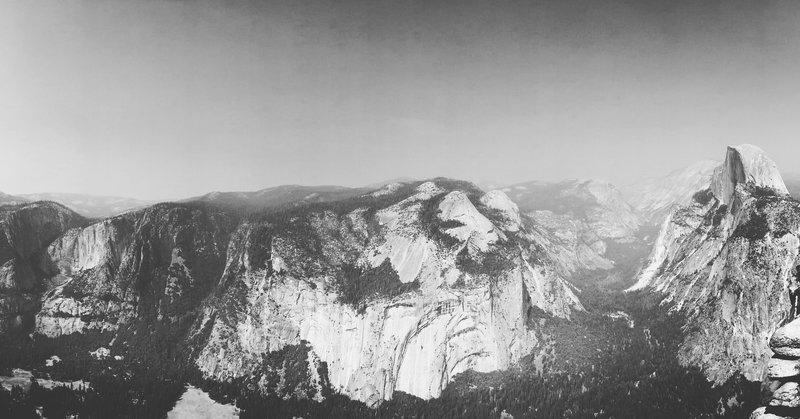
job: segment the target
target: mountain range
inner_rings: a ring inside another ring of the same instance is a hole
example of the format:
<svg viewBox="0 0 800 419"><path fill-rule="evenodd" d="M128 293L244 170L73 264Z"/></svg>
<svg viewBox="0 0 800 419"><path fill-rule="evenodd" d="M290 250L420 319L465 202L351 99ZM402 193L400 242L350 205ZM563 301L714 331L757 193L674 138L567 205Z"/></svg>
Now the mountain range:
<svg viewBox="0 0 800 419"><path fill-rule="evenodd" d="M286 185L253 192L215 192L181 201L154 204L129 199L50 194L0 197L0 323L2 368L39 366L54 350L66 365L49 371L70 379L119 380L119 375L97 377L96 368L118 369L156 368L159 386L187 382L212 392L216 399L246 406L286 406L297 401L310 416L311 406L351 406L346 416L390 409L402 415L423 404L402 400L473 400L488 381L508 390L515 380L553 380L568 389L561 393L570 410L606 418L611 408L581 401L584 393L606 400L602 388L623 385L632 400L642 386L686 386L686 378L658 378L660 361L644 360L656 352L676 361L669 367L708 387L696 409L724 398L719 389L734 389L716 415L753 409L747 383L761 382L771 354L767 341L790 312L789 290L800 262L800 206L772 160L754 145L729 146L722 162L700 162L657 179L626 186L626 195L610 183L594 180L519 183L486 191L469 182L444 178L421 180L399 179L362 188ZM635 375L611 384L608 353L634 362L641 357ZM507 406L514 417L527 415L523 405L492 399L495 406ZM84 359L101 348L117 357ZM679 399L671 399L664 409L678 409ZM482 377L480 384L463 384L472 377ZM599 378L585 368L604 372Z"/></svg>

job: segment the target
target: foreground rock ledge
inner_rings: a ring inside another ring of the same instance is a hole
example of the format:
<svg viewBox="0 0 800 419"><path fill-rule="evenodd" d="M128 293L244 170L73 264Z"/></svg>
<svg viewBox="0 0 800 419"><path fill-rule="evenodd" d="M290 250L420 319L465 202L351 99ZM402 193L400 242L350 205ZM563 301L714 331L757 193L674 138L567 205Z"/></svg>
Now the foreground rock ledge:
<svg viewBox="0 0 800 419"><path fill-rule="evenodd" d="M800 360L796 359L773 358L769 360L768 369L768 378L777 379L793 377L800 375Z"/></svg>
<svg viewBox="0 0 800 419"><path fill-rule="evenodd" d="M788 357L800 358L800 317L787 324L779 328L773 335L769 343L771 349L778 355Z"/></svg>

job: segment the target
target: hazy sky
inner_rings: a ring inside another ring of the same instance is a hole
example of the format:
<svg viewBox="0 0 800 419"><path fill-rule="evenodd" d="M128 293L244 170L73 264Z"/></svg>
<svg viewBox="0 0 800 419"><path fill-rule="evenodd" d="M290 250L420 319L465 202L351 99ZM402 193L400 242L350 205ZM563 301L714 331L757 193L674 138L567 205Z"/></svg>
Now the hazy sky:
<svg viewBox="0 0 800 419"><path fill-rule="evenodd" d="M423 178L437 176L510 182L538 179L599 178L621 183L644 176L660 175L700 159L723 159L726 144L752 143L764 148L785 172L800 171L800 1L633 0L535 1L340 0L328 1L1 0L0 9L0 192L17 193L53 191L121 195L147 199L181 198L213 190L254 190L283 183L360 185L400 176Z"/></svg>

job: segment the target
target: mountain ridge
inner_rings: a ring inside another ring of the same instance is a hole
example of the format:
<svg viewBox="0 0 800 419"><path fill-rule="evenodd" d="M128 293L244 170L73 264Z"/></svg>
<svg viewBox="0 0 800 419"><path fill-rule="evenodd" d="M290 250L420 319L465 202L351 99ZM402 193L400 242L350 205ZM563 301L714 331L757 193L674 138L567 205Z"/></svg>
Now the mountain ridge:
<svg viewBox="0 0 800 419"><path fill-rule="evenodd" d="M739 373L751 380L759 380L770 352L766 342L778 323L788 314L789 305L787 290L800 259L800 203L788 197L774 164L762 151L750 146L728 147L725 163L716 170L708 189L695 194L690 204L673 210L663 224L647 265L629 291L645 289L661 295L664 303L688 316L687 333L678 355L683 364L699 366L711 380L720 383Z"/></svg>

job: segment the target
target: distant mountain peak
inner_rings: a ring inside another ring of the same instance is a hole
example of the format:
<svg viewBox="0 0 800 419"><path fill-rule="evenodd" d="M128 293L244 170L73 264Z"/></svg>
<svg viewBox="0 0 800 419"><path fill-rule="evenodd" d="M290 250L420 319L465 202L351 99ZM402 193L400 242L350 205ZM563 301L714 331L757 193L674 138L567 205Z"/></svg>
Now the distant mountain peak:
<svg viewBox="0 0 800 419"><path fill-rule="evenodd" d="M728 146L725 162L716 169L712 177L711 188L712 193L723 203L729 204L732 200L737 184L749 184L753 186L769 189L783 195L788 195L789 193L774 161L769 158L764 151L754 145L745 144L733 147Z"/></svg>
<svg viewBox="0 0 800 419"><path fill-rule="evenodd" d="M649 179L627 186L625 193L630 203L649 225L659 225L675 207L689 204L694 194L699 191L708 188L715 169L721 165L720 161L710 160L702 160L693 163L683 168L675 170L662 177Z"/></svg>
<svg viewBox="0 0 800 419"><path fill-rule="evenodd" d="M0 192L0 205L16 205L24 203L29 202L29 200L22 197L10 195L2 192Z"/></svg>
<svg viewBox="0 0 800 419"><path fill-rule="evenodd" d="M389 179L378 182L372 183L364 186L363 188L368 189L379 189L387 185L391 184L395 184L400 183L398 184L412 183L417 181L417 179L410 177L402 176L395 178Z"/></svg>

